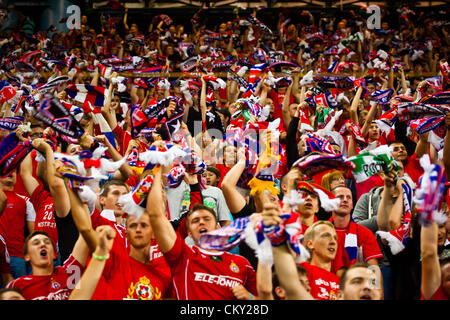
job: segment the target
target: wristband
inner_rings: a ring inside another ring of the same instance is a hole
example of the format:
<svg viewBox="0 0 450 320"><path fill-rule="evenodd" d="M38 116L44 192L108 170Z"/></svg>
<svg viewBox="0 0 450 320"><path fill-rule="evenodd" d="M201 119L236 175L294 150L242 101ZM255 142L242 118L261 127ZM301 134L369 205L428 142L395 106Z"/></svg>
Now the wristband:
<svg viewBox="0 0 450 320"><path fill-rule="evenodd" d="M253 300L253 297L251 293L249 291L250 296L250 300Z"/></svg>
<svg viewBox="0 0 450 320"><path fill-rule="evenodd" d="M103 261L108 259L110 257L109 253L105 256L99 256L94 253L92 253L92 258L96 259L97 260Z"/></svg>

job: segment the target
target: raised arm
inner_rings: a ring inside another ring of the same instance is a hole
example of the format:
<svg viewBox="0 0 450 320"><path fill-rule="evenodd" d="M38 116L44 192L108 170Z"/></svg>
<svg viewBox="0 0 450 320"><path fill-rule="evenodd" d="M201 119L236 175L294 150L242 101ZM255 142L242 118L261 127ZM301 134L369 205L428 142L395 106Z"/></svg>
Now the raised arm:
<svg viewBox="0 0 450 320"><path fill-rule="evenodd" d="M116 233L114 229L106 224L98 227L96 231L99 239L98 245L93 254L89 264L83 274L78 284L69 296L69 300L90 300L94 293L103 271L106 261L109 257L109 253L112 247Z"/></svg>
<svg viewBox="0 0 450 320"><path fill-rule="evenodd" d="M94 229L93 228L89 210L88 206L81 201L78 195L72 190L68 186L69 181L65 177L65 182L70 201L72 217L75 224L80 234L88 245L90 251L93 252L96 250L98 243L98 239Z"/></svg>
<svg viewBox="0 0 450 320"><path fill-rule="evenodd" d="M238 161L228 172L224 177L222 181L221 188L226 202L229 209L232 214L236 214L242 210L246 204L244 197L237 191L236 186L239 179L242 175L246 167L245 150L242 148L238 150Z"/></svg>
<svg viewBox="0 0 450 320"><path fill-rule="evenodd" d="M396 187L398 191L398 196L389 214L388 224L389 226L389 230L394 230L400 228L402 224L402 222L404 211L404 200L403 189L402 184L407 183L403 180L399 179L398 181L397 179Z"/></svg>
<svg viewBox="0 0 450 320"><path fill-rule="evenodd" d="M108 89L108 93L106 101L103 106L101 110L102 114L112 130L116 128L117 124L117 120L115 115L115 111L111 109L111 105L113 92L113 84L112 79L116 77L117 77L117 73L115 72L111 75L110 79L110 83Z"/></svg>
<svg viewBox="0 0 450 320"><path fill-rule="evenodd" d="M292 254L286 244L279 246L272 246L274 269L278 277L281 287L283 287L286 292L286 296L288 300L314 300L313 298L302 285L298 279L297 267ZM263 217L263 224L266 226L271 226L278 225L281 221L280 217L281 211L279 204L274 204L269 202L265 202L262 215Z"/></svg>
<svg viewBox="0 0 450 320"><path fill-rule="evenodd" d="M424 300L430 300L441 284L441 273L438 254L438 226L435 222L431 222L429 226L422 226L420 243L422 262L421 290Z"/></svg>
<svg viewBox="0 0 450 320"><path fill-rule="evenodd" d="M362 86L359 86L355 95L352 100L351 106L350 109L350 118L354 123L359 125L358 117L357 113L358 107L359 104L362 91Z"/></svg>
<svg viewBox="0 0 450 320"><path fill-rule="evenodd" d="M122 155L115 149L105 135L98 135L100 136L95 136L95 139L99 142L103 144L108 148L108 152L111 157L113 161L119 161L123 159ZM131 168L125 161L119 169L119 171L114 172L114 179L117 179L125 181L129 179L133 174L133 170Z"/></svg>
<svg viewBox="0 0 450 320"><path fill-rule="evenodd" d="M378 209L377 215L377 219L378 229L381 231L389 231L389 216L393 206L394 179L396 174L394 171L387 172L384 177L384 185L383 190L381 194L381 200Z"/></svg>
<svg viewBox="0 0 450 320"><path fill-rule="evenodd" d="M282 105L282 109L283 121L287 128L291 120L290 110L290 99L293 83L293 81L288 87L286 91L285 95L283 99Z"/></svg>
<svg viewBox="0 0 450 320"><path fill-rule="evenodd" d="M372 122L375 118L375 116L377 112L377 107L378 109L377 103L373 102L370 102L371 106L368 114L362 128L361 127L362 134L365 138L367 136L369 128ZM356 124L358 123L357 121Z"/></svg>
<svg viewBox="0 0 450 320"><path fill-rule="evenodd" d="M163 194L162 193L163 188L162 177L162 168L160 168L155 175L152 186L147 199L147 210L149 214L152 228L160 250L164 253L170 251L174 245L177 237L176 233L167 217L166 210L164 206Z"/></svg>
<svg viewBox="0 0 450 320"><path fill-rule="evenodd" d="M416 156L420 159L423 155L428 154L428 153L430 146L430 142L428 142L428 138L429 132L426 133L418 135L419 139L416 145L415 152Z"/></svg>
<svg viewBox="0 0 450 320"><path fill-rule="evenodd" d="M45 170L46 168L46 178L50 193L53 199L55 211L55 213L58 217L63 218L67 216L71 208L69 197L63 180L57 176L56 172L54 154L53 150L50 145L46 143L44 139L35 139L32 146L45 155L46 163ZM28 168L24 168L26 172L30 169ZM27 166L27 163L24 165ZM26 179L29 181L29 178Z"/></svg>

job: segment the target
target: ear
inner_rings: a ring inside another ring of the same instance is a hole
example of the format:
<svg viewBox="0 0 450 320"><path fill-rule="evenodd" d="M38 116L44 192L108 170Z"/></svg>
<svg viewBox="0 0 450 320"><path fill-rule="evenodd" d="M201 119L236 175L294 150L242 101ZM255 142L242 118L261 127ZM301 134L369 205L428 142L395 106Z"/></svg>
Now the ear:
<svg viewBox="0 0 450 320"><path fill-rule="evenodd" d="M100 202L101 206L104 206L105 202L105 197L103 196L99 196L99 204Z"/></svg>
<svg viewBox="0 0 450 320"><path fill-rule="evenodd" d="M284 289L280 286L277 286L274 291L275 291L275 293L279 298L281 300L285 300L286 298L286 293Z"/></svg>
<svg viewBox="0 0 450 320"><path fill-rule="evenodd" d="M338 291L336 296L337 298L337 300L344 300L344 296L343 291L339 290Z"/></svg>
<svg viewBox="0 0 450 320"><path fill-rule="evenodd" d="M314 249L313 241L311 240L307 240L305 244L306 248L312 253Z"/></svg>

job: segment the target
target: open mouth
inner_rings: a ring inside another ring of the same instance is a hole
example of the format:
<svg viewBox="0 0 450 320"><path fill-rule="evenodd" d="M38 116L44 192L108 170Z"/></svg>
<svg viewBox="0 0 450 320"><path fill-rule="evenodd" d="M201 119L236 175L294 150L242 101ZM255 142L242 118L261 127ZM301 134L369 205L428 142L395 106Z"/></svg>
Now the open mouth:
<svg viewBox="0 0 450 320"><path fill-rule="evenodd" d="M364 295L360 297L360 300L372 300L372 297L371 296L367 294L368 295Z"/></svg>
<svg viewBox="0 0 450 320"><path fill-rule="evenodd" d="M328 251L331 253L335 253L336 251L336 249L334 248L328 248Z"/></svg>
<svg viewBox="0 0 450 320"><path fill-rule="evenodd" d="M207 233L208 232L206 228L201 228L199 231L200 234Z"/></svg>
<svg viewBox="0 0 450 320"><path fill-rule="evenodd" d="M47 255L47 251L44 249L40 251L40 255L43 257L46 257Z"/></svg>

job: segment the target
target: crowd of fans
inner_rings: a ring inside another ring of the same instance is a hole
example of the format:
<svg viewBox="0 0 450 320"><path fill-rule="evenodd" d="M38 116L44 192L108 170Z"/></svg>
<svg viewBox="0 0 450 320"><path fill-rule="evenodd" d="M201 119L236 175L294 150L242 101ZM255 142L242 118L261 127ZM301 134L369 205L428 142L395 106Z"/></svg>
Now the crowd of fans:
<svg viewBox="0 0 450 320"><path fill-rule="evenodd" d="M175 22L169 15L157 14L144 30L130 20L127 9L114 16L102 15L99 31L82 15L80 28L64 33L54 28L36 31L28 18L22 28L2 31L0 45L1 65L0 100L0 241L1 299L77 299L282 300L286 299L319 300L448 300L450 296L449 220L450 107L447 10L427 13L399 7L395 13L381 7L380 27L374 28L366 23L372 12L362 8L339 15L315 14L299 9L281 10L274 28L259 19L258 10L236 10L234 18L211 27L206 7L182 22Z"/></svg>

